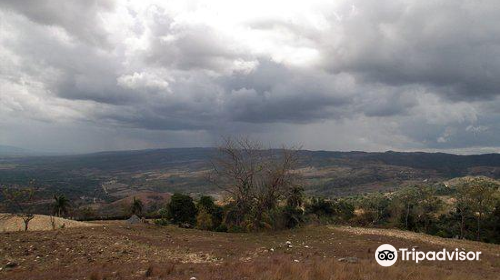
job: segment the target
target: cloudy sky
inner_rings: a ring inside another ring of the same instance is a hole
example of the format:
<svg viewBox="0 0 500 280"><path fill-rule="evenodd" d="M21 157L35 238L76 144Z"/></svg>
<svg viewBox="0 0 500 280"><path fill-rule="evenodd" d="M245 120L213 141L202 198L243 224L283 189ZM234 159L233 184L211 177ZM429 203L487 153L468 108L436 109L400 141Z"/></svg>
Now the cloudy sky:
<svg viewBox="0 0 500 280"><path fill-rule="evenodd" d="M271 146L281 144L302 145L306 149L383 151L388 150L414 150L477 153L500 151L500 0L432 0L260 1L206 1L0 0L0 144L48 151L71 152L166 147L211 146L223 135L250 135Z"/></svg>

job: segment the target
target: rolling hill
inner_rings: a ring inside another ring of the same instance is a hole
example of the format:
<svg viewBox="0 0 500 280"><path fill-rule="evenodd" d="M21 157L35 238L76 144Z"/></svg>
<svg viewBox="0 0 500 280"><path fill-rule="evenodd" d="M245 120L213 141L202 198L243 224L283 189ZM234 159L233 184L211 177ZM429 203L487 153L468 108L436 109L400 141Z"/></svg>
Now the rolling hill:
<svg viewBox="0 0 500 280"><path fill-rule="evenodd" d="M217 153L215 148L178 148L167 149L105 152L66 156L8 157L0 158L0 185L25 184L31 179L35 179L39 185L43 195L50 196L54 193L63 193L83 203L96 202L110 202L139 193L147 191L160 192L206 193L215 194L219 191L205 181L210 159ZM300 168L305 179L306 191L312 195L343 195L392 190L409 184L434 184L454 177L470 175L482 175L494 178L500 178L500 154L468 155L457 155L441 153L426 153L418 152L404 153L391 151L376 153L354 151L349 152L311 151L301 150Z"/></svg>

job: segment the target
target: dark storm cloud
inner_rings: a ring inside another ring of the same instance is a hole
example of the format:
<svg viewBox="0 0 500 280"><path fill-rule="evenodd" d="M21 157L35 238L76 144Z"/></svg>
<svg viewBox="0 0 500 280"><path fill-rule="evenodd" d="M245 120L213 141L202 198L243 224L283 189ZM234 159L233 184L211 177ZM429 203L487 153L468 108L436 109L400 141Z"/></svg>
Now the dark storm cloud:
<svg viewBox="0 0 500 280"><path fill-rule="evenodd" d="M488 99L500 94L500 80L496 77L500 76L500 1L454 1L377 1L373 2L361 1L352 1L353 7L351 13L332 25L331 30L337 36L323 38L325 62L324 66L331 71L338 72L346 71L357 74L360 79L385 83L393 85L418 84L434 87L437 92L454 100L469 100ZM330 19L335 22L334 17Z"/></svg>
<svg viewBox="0 0 500 280"><path fill-rule="evenodd" d="M345 1L319 9L312 15L283 16L288 6L272 15L237 21L238 15L222 11L208 15L195 4L168 7L169 3L141 3L106 1L44 1L0 1L0 76L3 88L0 94L0 115L6 122L35 119L58 125L63 119L78 125L130 130L137 129L137 140L145 129L155 135L163 131L176 133L204 131L208 140L215 134L227 131L265 134L270 139L281 139L304 130L306 134L337 133L336 129L343 132L339 146L330 146L327 140L312 147L336 148L353 143L371 148L459 148L479 146L498 146L500 117L498 111L500 102L500 1ZM234 23L219 22L219 12Z"/></svg>
<svg viewBox="0 0 500 280"><path fill-rule="evenodd" d="M246 54L231 49L231 41L218 38L219 35L209 27L201 25L185 26L178 28L167 26L163 28L163 24L158 27L159 31L154 32L155 36L152 40L150 49L146 59L149 64L167 67L172 67L183 70L200 69L220 71L231 66L234 60L245 58Z"/></svg>
<svg viewBox="0 0 500 280"><path fill-rule="evenodd" d="M320 119L339 117L343 107L353 102L350 94L354 90L345 86L343 77L334 77L325 73L300 69L291 69L279 64L266 60L260 60L258 66L249 73L237 73L223 78L222 81L227 93L224 104L225 109L228 114L233 114L232 118L237 121L256 123L280 122L301 123L308 123Z"/></svg>
<svg viewBox="0 0 500 280"><path fill-rule="evenodd" d="M100 12L111 12L115 5L115 0L88 0L84 1L74 0L55 1L47 0L2 0L0 3L1 8L22 14L34 22L45 25L62 27L66 32L87 43L101 45L107 45L107 34L103 28L103 23L99 16Z"/></svg>

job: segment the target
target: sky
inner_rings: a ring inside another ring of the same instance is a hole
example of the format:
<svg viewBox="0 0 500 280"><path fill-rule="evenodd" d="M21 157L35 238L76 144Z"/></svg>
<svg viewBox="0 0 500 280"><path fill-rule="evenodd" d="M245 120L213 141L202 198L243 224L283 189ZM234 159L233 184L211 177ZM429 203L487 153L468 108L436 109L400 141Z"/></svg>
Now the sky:
<svg viewBox="0 0 500 280"><path fill-rule="evenodd" d="M0 0L0 144L42 151L73 152L176 147L213 146L223 136L249 136L269 146L292 145L312 150L419 151L439 151L457 153L484 153L500 151L500 0L432 0L246 1L210 1L28 0Z"/></svg>

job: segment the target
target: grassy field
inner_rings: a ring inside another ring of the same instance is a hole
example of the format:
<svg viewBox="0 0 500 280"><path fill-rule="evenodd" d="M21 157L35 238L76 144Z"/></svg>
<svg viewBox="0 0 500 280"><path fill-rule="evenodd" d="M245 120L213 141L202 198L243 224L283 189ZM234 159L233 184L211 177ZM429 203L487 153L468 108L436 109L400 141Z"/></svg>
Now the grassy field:
<svg viewBox="0 0 500 280"><path fill-rule="evenodd" d="M454 240L389 230L375 230L344 227L318 226L272 233L232 234L183 229L172 226L162 227L151 225L128 225L123 222L112 221L97 223L90 227L61 229L53 231L42 231L1 233L0 252L0 279L90 279L94 280L115 279L211 279L413 279L497 279L500 274L500 245ZM379 244L388 243L398 247L418 246L420 251L461 248L483 252L481 260L474 262L433 262L425 261L421 263L399 262L388 268L381 267L374 260L374 253ZM354 263L340 261L347 257L357 257ZM291 242L292 248L286 245L287 240Z"/></svg>

